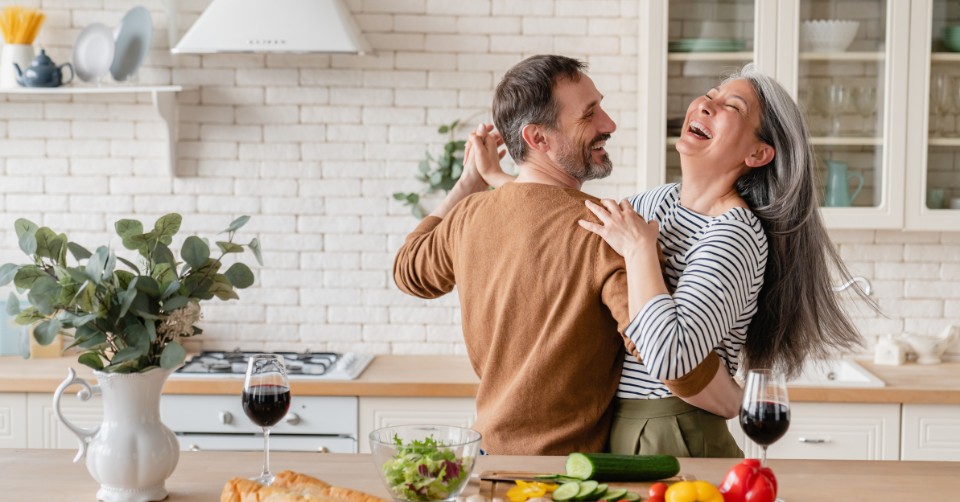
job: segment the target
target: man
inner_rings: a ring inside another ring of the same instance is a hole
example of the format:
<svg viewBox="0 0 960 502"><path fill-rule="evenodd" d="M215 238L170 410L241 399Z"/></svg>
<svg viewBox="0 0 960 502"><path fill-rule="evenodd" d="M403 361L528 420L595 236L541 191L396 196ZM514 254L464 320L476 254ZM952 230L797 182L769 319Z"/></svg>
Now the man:
<svg viewBox="0 0 960 502"><path fill-rule="evenodd" d="M602 451L606 443L612 415L611 406L620 376L625 344L634 352L635 347L621 336L629 321L624 260L597 236L579 227L577 219L593 219L583 201L597 199L580 191L583 182L609 175L613 166L603 146L617 127L600 105L602 97L579 61L561 56L533 56L509 69L496 89L493 105L494 121L520 171L516 180L490 192L472 161L467 161L463 175L441 204L410 234L398 253L394 267L395 282L406 293L425 298L439 297L457 286L461 302L463 333L470 361L481 381L477 396L477 429L482 433L484 451L497 454L564 455L572 451ZM716 372L716 359L675 382L679 393L696 394ZM488 129L483 127L470 138L475 154L479 154Z"/></svg>

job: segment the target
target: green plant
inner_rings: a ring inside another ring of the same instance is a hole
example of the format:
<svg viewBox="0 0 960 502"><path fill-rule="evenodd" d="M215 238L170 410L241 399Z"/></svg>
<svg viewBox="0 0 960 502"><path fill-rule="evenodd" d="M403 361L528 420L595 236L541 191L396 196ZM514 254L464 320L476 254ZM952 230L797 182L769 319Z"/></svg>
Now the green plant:
<svg viewBox="0 0 960 502"><path fill-rule="evenodd" d="M186 352L178 340L201 334L202 330L194 325L200 318L200 301L216 297L222 300L239 299L234 288L244 289L254 283L254 275L247 265L236 261L221 274L222 260L226 254L242 253L247 246L262 266L260 244L256 237L244 246L233 242L235 232L248 222L249 216L237 217L223 232L228 240L215 242L221 256L212 259L209 242L196 236L188 236L182 244L179 262L169 247L183 220L179 214L171 213L159 218L151 231L145 232L141 221L126 219L116 221L115 227L124 247L138 252L140 265L118 256L108 246L100 246L92 253L67 237L25 219L18 219L14 225L21 250L33 259L33 263L21 265L7 264L0 266L0 286L13 282L19 292L26 292L30 305L22 309L17 295L11 291L6 308L20 325L35 324L34 335L39 343L47 346L59 333L74 340L68 348L78 348L80 363L103 372L125 373L140 372L156 367L175 368L184 362ZM68 250L76 262L75 267L67 264Z"/></svg>
<svg viewBox="0 0 960 502"><path fill-rule="evenodd" d="M434 157L429 151L425 152L425 158L419 162L417 179L427 184L427 188L419 193L413 192L408 193L398 192L393 194L394 199L401 201L411 208L412 214L421 219L425 214L420 204L421 196L439 191L448 192L456 183L463 171L463 160L466 141L455 139L456 132L463 122L458 119L449 124L443 125L438 128L438 134L447 135L447 141L443 146L442 153L438 156Z"/></svg>

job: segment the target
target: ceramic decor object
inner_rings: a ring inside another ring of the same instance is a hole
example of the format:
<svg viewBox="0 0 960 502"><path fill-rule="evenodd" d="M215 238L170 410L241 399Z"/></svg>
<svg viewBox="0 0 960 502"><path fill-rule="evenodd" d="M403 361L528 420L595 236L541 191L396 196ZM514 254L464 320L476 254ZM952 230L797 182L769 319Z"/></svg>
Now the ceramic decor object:
<svg viewBox="0 0 960 502"><path fill-rule="evenodd" d="M827 187L824 202L824 206L831 207L849 207L860 192L863 186L864 180L863 176L858 172L848 173L848 165L844 162L829 160L823 161L827 167ZM851 179L857 181L857 185L852 194L850 192L850 183Z"/></svg>
<svg viewBox="0 0 960 502"><path fill-rule="evenodd" d="M74 45L72 60L78 78L83 81L99 84L101 80L109 71L114 59L115 43L112 31L105 25L101 23L94 23L87 26L78 36Z"/></svg>
<svg viewBox="0 0 960 502"><path fill-rule="evenodd" d="M115 34L115 50L110 72L115 81L121 82L133 79L137 71L147 56L151 43L153 28L151 15L147 9L140 5L129 10L124 16Z"/></svg>
<svg viewBox="0 0 960 502"><path fill-rule="evenodd" d="M73 66L69 63L65 63L61 65L57 66L47 54L43 48L40 53L28 67L22 67L17 63L13 63L17 78L17 83L23 87L58 87L72 81L74 77ZM64 79L64 70L69 70L69 79Z"/></svg>
<svg viewBox="0 0 960 502"><path fill-rule="evenodd" d="M32 45L18 44L5 44L0 52L0 88L8 89L19 87L15 65L19 65L22 69L28 67L34 59L35 55L34 49Z"/></svg>

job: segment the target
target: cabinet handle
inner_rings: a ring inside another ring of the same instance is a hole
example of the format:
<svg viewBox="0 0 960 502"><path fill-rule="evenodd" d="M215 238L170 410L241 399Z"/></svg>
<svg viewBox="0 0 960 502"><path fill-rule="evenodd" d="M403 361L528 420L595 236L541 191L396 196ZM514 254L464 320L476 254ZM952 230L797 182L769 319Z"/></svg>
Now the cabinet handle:
<svg viewBox="0 0 960 502"><path fill-rule="evenodd" d="M219 415L219 419L221 424L228 425L233 423L233 415L228 411L221 411Z"/></svg>
<svg viewBox="0 0 960 502"><path fill-rule="evenodd" d="M191 444L189 447L189 451L201 451L201 449L198 445L194 444Z"/></svg>
<svg viewBox="0 0 960 502"><path fill-rule="evenodd" d="M802 443L813 444L822 444L830 442L830 440L829 439L807 438L801 437L797 440Z"/></svg>
<svg viewBox="0 0 960 502"><path fill-rule="evenodd" d="M321 453L330 453L330 451L328 447L324 446L320 446L318 449L318 452Z"/></svg>
<svg viewBox="0 0 960 502"><path fill-rule="evenodd" d="M301 422L301 418L295 413L291 412L286 415L285 419L284 419L287 424L291 425L295 425Z"/></svg>

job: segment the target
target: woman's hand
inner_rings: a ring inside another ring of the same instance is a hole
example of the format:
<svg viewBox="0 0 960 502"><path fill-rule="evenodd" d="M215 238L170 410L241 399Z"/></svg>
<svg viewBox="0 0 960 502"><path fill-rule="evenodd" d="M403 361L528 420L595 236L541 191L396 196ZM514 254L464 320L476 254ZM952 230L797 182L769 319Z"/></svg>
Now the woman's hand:
<svg viewBox="0 0 960 502"><path fill-rule="evenodd" d="M598 235L619 254L628 259L640 253L657 253L657 237L660 225L654 220L647 222L643 220L626 199L618 203L610 199L601 199L601 206L589 200L585 201L587 208L602 222L599 224L585 220L577 221L581 226Z"/></svg>
<svg viewBox="0 0 960 502"><path fill-rule="evenodd" d="M493 126L481 123L476 132L471 133L464 151L472 153L477 170L487 184L496 188L515 179L515 177L504 173L500 165L500 160L506 155L506 150L498 150L503 144L503 138L499 132L493 131Z"/></svg>

